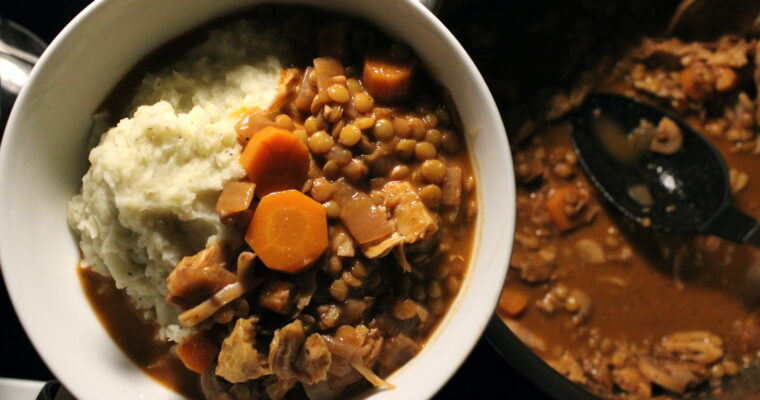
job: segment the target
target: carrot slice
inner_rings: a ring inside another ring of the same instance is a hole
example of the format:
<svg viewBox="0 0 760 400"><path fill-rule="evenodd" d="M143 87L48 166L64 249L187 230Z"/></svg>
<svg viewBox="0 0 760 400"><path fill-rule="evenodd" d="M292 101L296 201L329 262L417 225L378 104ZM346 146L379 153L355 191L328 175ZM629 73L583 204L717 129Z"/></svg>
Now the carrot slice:
<svg viewBox="0 0 760 400"><path fill-rule="evenodd" d="M315 262L328 246L327 222L325 209L321 204L295 189L270 194L262 198L255 212L244 239L267 267L273 270L294 274L301 271Z"/></svg>
<svg viewBox="0 0 760 400"><path fill-rule="evenodd" d="M530 300L529 295L526 290L514 287L509 287L503 291L499 302L498 309L502 312L511 317L515 317L521 313L528 305Z"/></svg>
<svg viewBox="0 0 760 400"><path fill-rule="evenodd" d="M408 91L411 81L412 74L414 69L414 62L401 62L392 60L390 56L382 53L370 53L365 58L362 78L366 89L376 100L387 103L404 97Z"/></svg>
<svg viewBox="0 0 760 400"><path fill-rule="evenodd" d="M179 358L185 366L187 368L199 374L203 374L217 357L220 351L220 347L213 339L209 331L205 330L196 333L186 339L176 347L176 352Z"/></svg>
<svg viewBox="0 0 760 400"><path fill-rule="evenodd" d="M566 214L565 208L567 195L577 194L577 189L570 186L558 188L549 196L545 203L546 208L553 223L561 233L572 229L579 225L579 221L574 221Z"/></svg>
<svg viewBox="0 0 760 400"><path fill-rule="evenodd" d="M247 174L248 178L256 184L255 194L260 198L277 191L292 189L301 189L308 178L310 160L309 149L298 137L289 131L274 127L265 127L253 136L243 152L240 161Z"/></svg>

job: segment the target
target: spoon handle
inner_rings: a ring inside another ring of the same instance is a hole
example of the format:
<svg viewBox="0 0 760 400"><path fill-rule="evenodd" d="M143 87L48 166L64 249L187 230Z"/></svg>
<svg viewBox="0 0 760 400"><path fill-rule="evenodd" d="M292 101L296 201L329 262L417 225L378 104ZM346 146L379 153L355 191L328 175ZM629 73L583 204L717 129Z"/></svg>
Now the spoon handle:
<svg viewBox="0 0 760 400"><path fill-rule="evenodd" d="M755 219L749 216L730 204L722 210L707 226L703 233L713 234L739 243L748 244L760 248L760 223Z"/></svg>
<svg viewBox="0 0 760 400"><path fill-rule="evenodd" d="M756 225L756 226L745 238L744 244L745 243L750 244L758 248L760 248L760 225Z"/></svg>

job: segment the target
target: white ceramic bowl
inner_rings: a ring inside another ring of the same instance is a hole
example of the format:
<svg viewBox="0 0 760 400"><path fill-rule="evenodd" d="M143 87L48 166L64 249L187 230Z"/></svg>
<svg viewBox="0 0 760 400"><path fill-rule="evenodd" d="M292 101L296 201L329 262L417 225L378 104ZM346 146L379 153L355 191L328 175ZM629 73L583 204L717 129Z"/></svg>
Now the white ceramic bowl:
<svg viewBox="0 0 760 400"><path fill-rule="evenodd" d="M13 110L0 149L0 264L14 306L29 337L53 373L80 399L167 399L180 397L146 376L117 348L98 321L83 294L75 270L80 253L66 222L67 201L79 190L87 164L86 144L92 113L122 76L145 55L169 40L211 20L253 6L258 0L102 0L94 2L69 24L44 53ZM496 304L506 273L513 235L515 212L512 164L505 131L491 94L470 58L447 29L426 9L413 0L355 1L351 0L289 1L348 13L369 21L412 46L442 85L450 90L461 115L478 182L479 212L475 250L467 277L452 307L421 353L389 378L397 389L370 393L371 398L418 399L431 397L459 367L483 332Z"/></svg>

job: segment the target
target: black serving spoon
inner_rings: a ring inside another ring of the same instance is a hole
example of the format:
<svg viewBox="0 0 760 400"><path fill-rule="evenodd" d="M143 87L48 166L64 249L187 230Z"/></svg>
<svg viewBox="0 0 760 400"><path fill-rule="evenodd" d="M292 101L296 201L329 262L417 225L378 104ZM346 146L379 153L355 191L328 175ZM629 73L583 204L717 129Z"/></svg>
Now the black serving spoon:
<svg viewBox="0 0 760 400"><path fill-rule="evenodd" d="M732 203L729 179L725 162L722 157L709 141L678 118L658 108L628 97L614 94L598 93L589 96L580 108L571 115L573 142L582 167L592 182L608 201L629 218L658 231L677 233L712 234L740 243L745 243L760 247L760 228L758 221L739 210ZM673 154L663 154L638 147L627 135L639 126L643 118L656 127L663 117L670 118L681 129L682 143Z"/></svg>

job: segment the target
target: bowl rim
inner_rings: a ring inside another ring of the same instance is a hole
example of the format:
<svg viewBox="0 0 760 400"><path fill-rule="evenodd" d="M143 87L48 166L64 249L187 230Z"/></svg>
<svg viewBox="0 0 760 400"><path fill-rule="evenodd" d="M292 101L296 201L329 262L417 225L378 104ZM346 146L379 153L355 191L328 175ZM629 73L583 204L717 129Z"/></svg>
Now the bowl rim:
<svg viewBox="0 0 760 400"><path fill-rule="evenodd" d="M90 4L69 23L51 43L38 62L43 68L34 67L27 86L22 90L10 115L0 147L0 188L8 188L12 175L9 171L13 169L10 157L11 152L19 146L18 126L23 124L22 110L30 99L39 79L39 75L50 68L50 61L60 58L60 47L86 25L115 4L118 0L97 0ZM505 130L493 98L475 64L450 31L427 9L416 0L392 0L396 5L413 14L413 18L439 34L447 46L447 51L458 57L468 71L469 82L481 96L486 108L483 113L494 117L490 125L496 130L488 133L501 149L508 164L503 174L507 191L513 195L515 187L508 141ZM15 260L9 259L6 241L1 239L9 236L3 223L0 232L0 269L5 280L9 296L23 327L40 356L55 375L65 382L71 375L58 360L52 357L46 349L49 345L40 331L20 309L24 309L25 296L15 289ZM422 385L416 393L431 398L451 377L467 357L485 330L490 318L481 318L477 324L464 330L480 332L463 339L463 344L450 351L449 357L454 365L431 384ZM515 210L506 211L505 243L496 257L504 260L503 275L493 280L500 288L505 280L515 223ZM433 343L445 328L444 324L450 322L456 306L462 303L461 298L472 292L463 286L453 304L425 343ZM496 308L499 295L493 295L480 305L491 312ZM469 266L471 270L479 252L481 238L476 237ZM471 150L470 157L477 176L480 176L480 164ZM325 8L305 0L289 0L288 3L305 4ZM484 187L478 179L478 197L481 205ZM1 196L0 201L0 210L7 209L6 196ZM244 8L251 8L263 2L250 0ZM83 395L87 392L77 387L71 387L73 393ZM404 370L408 363L390 376L395 377ZM483 215L478 213L478 226L483 222ZM467 278L470 283L473 273L468 272ZM426 345L418 356L431 347ZM476 234L480 236L483 230L479 227ZM5 216L0 211L0 218ZM335 3L328 0L324 3Z"/></svg>

